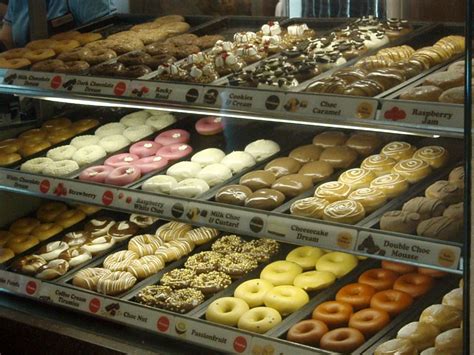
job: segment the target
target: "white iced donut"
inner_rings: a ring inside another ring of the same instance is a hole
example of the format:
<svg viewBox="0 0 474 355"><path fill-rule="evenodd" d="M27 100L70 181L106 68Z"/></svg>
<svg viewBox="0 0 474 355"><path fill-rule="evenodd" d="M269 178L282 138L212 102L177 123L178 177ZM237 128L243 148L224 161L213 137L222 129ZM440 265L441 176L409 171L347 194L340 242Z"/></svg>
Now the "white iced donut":
<svg viewBox="0 0 474 355"><path fill-rule="evenodd" d="M72 139L70 144L78 149L82 148L83 147L93 145L97 145L101 138L95 135L81 135L83 136L79 136Z"/></svg>
<svg viewBox="0 0 474 355"><path fill-rule="evenodd" d="M37 251L37 254L47 261L49 261L58 258L58 257L61 253L69 248L69 246L66 242L60 241L55 241L49 243L45 245Z"/></svg>
<svg viewBox="0 0 474 355"><path fill-rule="evenodd" d="M215 148L209 148L201 151L197 153L192 156L191 161L199 164L203 167L213 164L218 163L220 163L225 156L225 154L222 150Z"/></svg>
<svg viewBox="0 0 474 355"><path fill-rule="evenodd" d="M46 156L51 159L55 161L66 160L71 160L74 154L77 150L77 148L71 145L66 145L51 149L48 151Z"/></svg>
<svg viewBox="0 0 474 355"><path fill-rule="evenodd" d="M198 173L196 177L203 180L207 182L210 187L215 186L224 182L228 180L232 177L232 172L230 168L223 164L215 163L205 167Z"/></svg>
<svg viewBox="0 0 474 355"><path fill-rule="evenodd" d="M42 157L38 158L31 159L23 163L20 168L21 171L29 173L41 174L44 168L49 164L53 162L53 160L49 158L40 158Z"/></svg>
<svg viewBox="0 0 474 355"><path fill-rule="evenodd" d="M171 125L176 122L176 121L175 117L171 114L165 112L155 111L148 111L153 115L146 119L145 124L151 127L154 131L158 131Z"/></svg>
<svg viewBox="0 0 474 355"><path fill-rule="evenodd" d="M73 156L73 160L74 160L81 166L89 164L94 162L106 156L107 154L104 148L98 145L91 145L78 149Z"/></svg>
<svg viewBox="0 0 474 355"><path fill-rule="evenodd" d="M101 138L98 144L100 147L104 148L107 153L112 153L117 151L127 146L131 143L130 140L122 135L112 135Z"/></svg>
<svg viewBox="0 0 474 355"><path fill-rule="evenodd" d="M134 112L124 116L120 119L120 123L121 123L127 127L131 127L135 126L144 125L147 119L150 115L149 111L143 110L141 111Z"/></svg>
<svg viewBox="0 0 474 355"><path fill-rule="evenodd" d="M171 189L170 194L174 196L178 196L182 197L193 198L198 196L209 190L209 185L203 180L195 178L189 178L179 182L177 186Z"/></svg>
<svg viewBox="0 0 474 355"><path fill-rule="evenodd" d="M126 128L126 126L121 123L113 122L114 123L109 123L104 125L100 127L95 131L95 135L99 137L103 137L111 135L122 134L123 132Z"/></svg>
<svg viewBox="0 0 474 355"><path fill-rule="evenodd" d="M133 142L136 142L154 133L151 127L147 125L139 125L137 126L129 127L124 130L122 134L128 139Z"/></svg>
<svg viewBox="0 0 474 355"><path fill-rule="evenodd" d="M249 144L245 147L245 152L251 154L257 162L264 160L280 151L280 146L275 142L271 140L260 139Z"/></svg>
<svg viewBox="0 0 474 355"><path fill-rule="evenodd" d="M51 176L65 176L72 173L76 171L80 168L78 164L78 163L73 160L62 160L60 161L54 161L46 165L43 170L43 174Z"/></svg>
<svg viewBox="0 0 474 355"><path fill-rule="evenodd" d="M238 173L243 170L251 167L256 164L254 157L250 154L246 152L242 151L234 151L223 158L220 163L226 165L231 169L233 174Z"/></svg>
<svg viewBox="0 0 474 355"><path fill-rule="evenodd" d="M173 165L167 170L166 174L175 178L178 182L185 179L192 178L196 177L201 170L200 164L194 162L184 161L185 162L180 162Z"/></svg>
<svg viewBox="0 0 474 355"><path fill-rule="evenodd" d="M165 175L159 175L149 178L151 179L146 180L142 186L142 190L154 193L160 193L169 194L173 188L177 187L178 183L174 177Z"/></svg>

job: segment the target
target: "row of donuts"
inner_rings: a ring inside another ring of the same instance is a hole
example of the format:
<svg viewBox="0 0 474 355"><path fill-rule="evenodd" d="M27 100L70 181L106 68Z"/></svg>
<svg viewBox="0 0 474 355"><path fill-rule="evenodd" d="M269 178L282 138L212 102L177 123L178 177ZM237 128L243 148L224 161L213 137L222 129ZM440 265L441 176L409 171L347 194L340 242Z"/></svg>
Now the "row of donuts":
<svg viewBox="0 0 474 355"><path fill-rule="evenodd" d="M212 302L208 307L205 313L206 320L216 323L224 324L257 333L265 333L281 323L283 318L297 311L310 301L310 295L329 286L335 282L336 278L340 278L352 271L358 264L358 260L355 256L339 252L330 252L326 253L321 249L313 247L297 247L287 254L286 259L273 262L268 265L262 270L258 279L252 279L244 282L235 289L233 297L223 297Z"/></svg>
<svg viewBox="0 0 474 355"><path fill-rule="evenodd" d="M144 182L142 189L149 192L169 194L175 196L179 196L192 198L200 196L214 186L221 184L232 178L232 177L279 152L280 146L275 142L270 140L260 139L246 145L243 151L233 151L227 154L222 150L215 148L211 148L205 149L193 155L189 161L180 162L168 168L165 175L158 175L150 178Z"/></svg>
<svg viewBox="0 0 474 355"><path fill-rule="evenodd" d="M382 268L370 269L362 273L359 277L357 283L351 283L341 287L335 296L335 300L326 301L317 305L313 311L310 318L297 323L288 330L287 336L288 340L341 353L352 353L378 332L386 326L399 314L410 308L414 301L429 292L435 285L434 279L431 275L442 278L446 273L437 273L427 269L421 269L393 262L383 261Z"/></svg>
<svg viewBox="0 0 474 355"><path fill-rule="evenodd" d="M23 253L39 244L41 242L49 239L59 234L65 229L69 228L86 218L86 215L96 211L82 208L69 208L66 204L58 202L48 202L42 204L35 213L35 217L22 217L10 224L8 230L0 230L0 263L2 264L10 260L16 255Z"/></svg>
<svg viewBox="0 0 474 355"><path fill-rule="evenodd" d="M424 309L419 316L419 320L408 323L398 330L396 338L385 342L379 345L375 350L375 355L384 355L400 353L406 354L421 355L446 354L459 355L463 354L463 331L462 327L463 311L463 280L461 279L458 288L454 288L443 296L441 304L434 304Z"/></svg>
<svg viewBox="0 0 474 355"><path fill-rule="evenodd" d="M305 198L294 202L290 209L291 214L349 224L354 224L362 220L365 216L383 205L389 200L401 195L409 188L410 184L414 184L429 176L436 169L441 168L447 164L449 154L443 146L426 146L419 149L409 143L400 141L395 141L387 144L381 149L379 154L372 155L364 159L359 168L350 169L343 172L336 181L332 181L321 184L316 189L313 197ZM367 138L376 136L364 134ZM328 132L333 135L339 132ZM338 149L337 145L331 149Z"/></svg>
<svg viewBox="0 0 474 355"><path fill-rule="evenodd" d="M450 35L442 38L433 45L416 50L407 45L382 49L376 55L366 57L360 60L352 67L348 67L337 71L329 77L318 80L307 86L306 91L318 93L329 93L373 97L396 86L436 65L444 63L464 51L465 42L463 36ZM427 77L426 82L436 81L439 74L433 74ZM458 72L453 72L457 78L456 82L463 81L463 75ZM443 82L447 74L443 74Z"/></svg>
<svg viewBox="0 0 474 355"><path fill-rule="evenodd" d="M269 239L257 239L246 242L241 237L234 235L226 235L215 241L211 246L211 250L198 253L187 258L183 268L173 269L162 276L158 284L147 286L138 292L134 297L134 301L148 306L161 308L180 313L187 313L215 294L230 286L232 282L241 278L256 268L261 263L266 262L279 251L279 243Z"/></svg>
<svg viewBox="0 0 474 355"><path fill-rule="evenodd" d="M127 249L121 250L107 256L103 261L101 267L92 267L81 270L74 275L72 282L75 286L109 295L118 295L124 293L135 285L138 280L144 279L157 273L164 268L166 264L180 259L191 253L196 246L204 244L218 236L220 232L216 229L204 227L194 228L190 225L178 222L169 222L159 227L154 234L135 235L128 243Z"/></svg>
<svg viewBox="0 0 474 355"><path fill-rule="evenodd" d="M128 185L137 180L144 175L160 170L170 165L174 161L182 159L193 152L193 148L189 145L190 137L190 133L182 129L172 129L162 132L156 136L154 140L145 140L134 143L129 149L129 153L123 153L112 156L105 160L103 165L92 166L82 171L78 178L81 180L123 186ZM220 133L223 129L222 121L219 117L209 117L200 118L195 124L196 131L200 134L208 135ZM212 131L207 130L212 126ZM140 118L135 114L134 118Z"/></svg>
<svg viewBox="0 0 474 355"><path fill-rule="evenodd" d="M108 154L119 150L140 139L152 134L153 132L164 128L172 124L176 121L175 117L171 114L153 110L145 110L129 114L123 117L120 122L113 122L105 124L97 128L93 135L84 135L73 138L69 144L48 150L45 157L41 157L28 160L20 166L20 170L25 172L36 173L52 176L66 176L78 170L82 167L103 158ZM135 120L136 116L143 119Z"/></svg>
<svg viewBox="0 0 474 355"><path fill-rule="evenodd" d="M464 167L460 166L455 168L449 173L448 180L439 180L435 182L426 189L423 196L415 197L404 203L401 210L390 211L383 214L380 220L380 229L390 231L408 234L415 234L421 236L443 240L453 240L458 239L463 226L464 212Z"/></svg>
<svg viewBox="0 0 474 355"><path fill-rule="evenodd" d="M59 240L46 243L32 254L22 257L14 262L10 267L13 271L33 276L45 280L51 280L62 276L72 269L81 265L90 260L94 257L110 249L116 244L122 242L138 232L141 228L145 228L154 223L155 218L131 214L129 220L117 221L109 217L96 217L88 221L81 230L74 231L67 233Z"/></svg>
<svg viewBox="0 0 474 355"><path fill-rule="evenodd" d="M23 132L16 138L11 138L0 141L0 166L7 166L20 161L22 159L42 151L91 129L99 125L99 121L92 118L81 119L73 122L68 118L62 117L46 120L41 127L27 130Z"/></svg>

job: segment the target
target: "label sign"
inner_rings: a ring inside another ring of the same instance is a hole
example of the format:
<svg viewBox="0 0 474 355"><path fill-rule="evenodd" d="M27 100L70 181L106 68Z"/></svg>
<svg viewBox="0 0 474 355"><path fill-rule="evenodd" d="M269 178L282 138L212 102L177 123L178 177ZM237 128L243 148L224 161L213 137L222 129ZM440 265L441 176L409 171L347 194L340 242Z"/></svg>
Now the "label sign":
<svg viewBox="0 0 474 355"><path fill-rule="evenodd" d="M91 203L93 204L104 205L108 206L113 202L114 198L117 194L117 190L109 187L90 184L83 183L74 181L63 181L61 184L62 197L66 197L87 204ZM111 200L109 204L108 200Z"/></svg>
<svg viewBox="0 0 474 355"><path fill-rule="evenodd" d="M172 334L186 339L188 341L198 343L228 353L237 353L242 354L249 353L249 347L252 337L246 334L238 332L238 329L227 329L217 325L208 324L178 317L175 318L175 326L172 330Z"/></svg>
<svg viewBox="0 0 474 355"><path fill-rule="evenodd" d="M461 251L459 247L445 245L412 239L396 237L379 233L374 233L362 231L358 235L357 245L355 250L370 255L397 259L403 261L403 260L450 269L458 269L459 262Z"/></svg>
<svg viewBox="0 0 474 355"><path fill-rule="evenodd" d="M70 288L60 286L56 285L53 285L54 287L50 293L51 300L52 302L62 306L79 310L87 313L98 314L100 309L104 302L102 297Z"/></svg>
<svg viewBox="0 0 474 355"><path fill-rule="evenodd" d="M177 102L184 103L196 103L202 96L202 87L197 86L193 87L187 85L170 83L147 81L132 81L129 90L128 95L134 97Z"/></svg>
<svg viewBox="0 0 474 355"><path fill-rule="evenodd" d="M30 277L2 270L0 273L0 288L2 288L20 294L33 297L37 296L38 293L41 286L41 281Z"/></svg>
<svg viewBox="0 0 474 355"><path fill-rule="evenodd" d="M267 218L267 215L256 212L250 212L218 206L213 206L190 202L186 214L187 219L192 222L204 224L215 228L229 231L241 234L254 235L259 235L264 231Z"/></svg>
<svg viewBox="0 0 474 355"><path fill-rule="evenodd" d="M65 80L61 86L61 90L77 93L82 93L96 95L124 96L130 85L130 81L126 80L115 79L83 76L66 76Z"/></svg>
<svg viewBox="0 0 474 355"><path fill-rule="evenodd" d="M55 192L58 187L56 180L48 177L43 177L32 175L25 174L17 171L5 170L3 178L3 184L9 187L22 190L29 191L33 193L51 194L55 194Z"/></svg>
<svg viewBox="0 0 474 355"><path fill-rule="evenodd" d="M353 229L333 226L320 223L293 219L282 216L269 216L267 222L266 235L272 238L287 242L320 247L331 249L340 249L353 250L355 244L357 240L357 231Z"/></svg>
<svg viewBox="0 0 474 355"><path fill-rule="evenodd" d="M305 117L312 117L328 119L329 118L355 118L371 120L375 119L378 102L376 99L345 96L327 95L316 95L300 93L287 93L283 107L283 111L292 113L305 115Z"/></svg>
<svg viewBox="0 0 474 355"><path fill-rule="evenodd" d="M286 344L282 342L278 342L270 340L267 338L262 338L254 336L249 350L252 355L265 355L269 354L280 355L313 355L318 352L316 348L308 349L301 347L297 344Z"/></svg>
<svg viewBox="0 0 474 355"><path fill-rule="evenodd" d="M35 72L18 70L8 70L5 74L4 78L3 83L9 85L35 87L43 89L56 90L60 89L65 80L65 74Z"/></svg>
<svg viewBox="0 0 474 355"><path fill-rule="evenodd" d="M463 105L449 104L442 104L433 102L427 103L414 102L395 100L388 100L383 103L382 109L379 114L378 120L386 121L390 121L402 124L408 123L434 126L458 128L464 128L464 110Z"/></svg>

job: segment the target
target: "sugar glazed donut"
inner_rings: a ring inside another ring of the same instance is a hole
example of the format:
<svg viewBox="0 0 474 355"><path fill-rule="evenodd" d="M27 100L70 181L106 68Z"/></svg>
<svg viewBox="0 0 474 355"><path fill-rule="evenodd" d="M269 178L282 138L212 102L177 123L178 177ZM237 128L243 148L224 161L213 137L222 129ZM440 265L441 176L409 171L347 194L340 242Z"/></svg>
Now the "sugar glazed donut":
<svg viewBox="0 0 474 355"><path fill-rule="evenodd" d="M313 319L309 319L297 323L290 328L287 334L287 339L294 342L308 345L317 346L319 345L320 340L324 334L326 334L329 330L325 323L321 321Z"/></svg>
<svg viewBox="0 0 474 355"><path fill-rule="evenodd" d="M316 307L312 313L312 319L319 320L323 322L331 329L347 326L350 319L353 313L353 309L351 305L347 303L336 301L328 301L320 304Z"/></svg>

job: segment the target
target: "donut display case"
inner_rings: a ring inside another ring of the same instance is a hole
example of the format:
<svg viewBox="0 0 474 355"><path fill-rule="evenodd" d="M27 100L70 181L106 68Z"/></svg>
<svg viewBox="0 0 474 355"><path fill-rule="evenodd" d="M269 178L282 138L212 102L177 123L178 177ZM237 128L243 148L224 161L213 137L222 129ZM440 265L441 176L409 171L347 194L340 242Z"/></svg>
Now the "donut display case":
<svg viewBox="0 0 474 355"><path fill-rule="evenodd" d="M118 349L125 344L124 352L279 354L470 354L470 340L471 128L472 23L457 17L454 6L463 7L462 1L447 2L443 21L429 21L412 10L423 5L376 1L367 7L341 2L280 1L277 14L263 11L271 3L241 1L242 13L251 8L252 16L204 14L183 0L183 13L155 13L156 8L144 1L139 6L154 8L146 14L112 14L73 29L32 38L25 45L0 52L0 92L20 101L19 110L31 120L1 130L0 134L0 317L14 321L26 312L38 327L56 335L59 327L74 339L85 340L101 349ZM465 1L466 13L472 13L472 1ZM422 11L434 15L438 4ZM172 5L161 0L159 8Z"/></svg>

